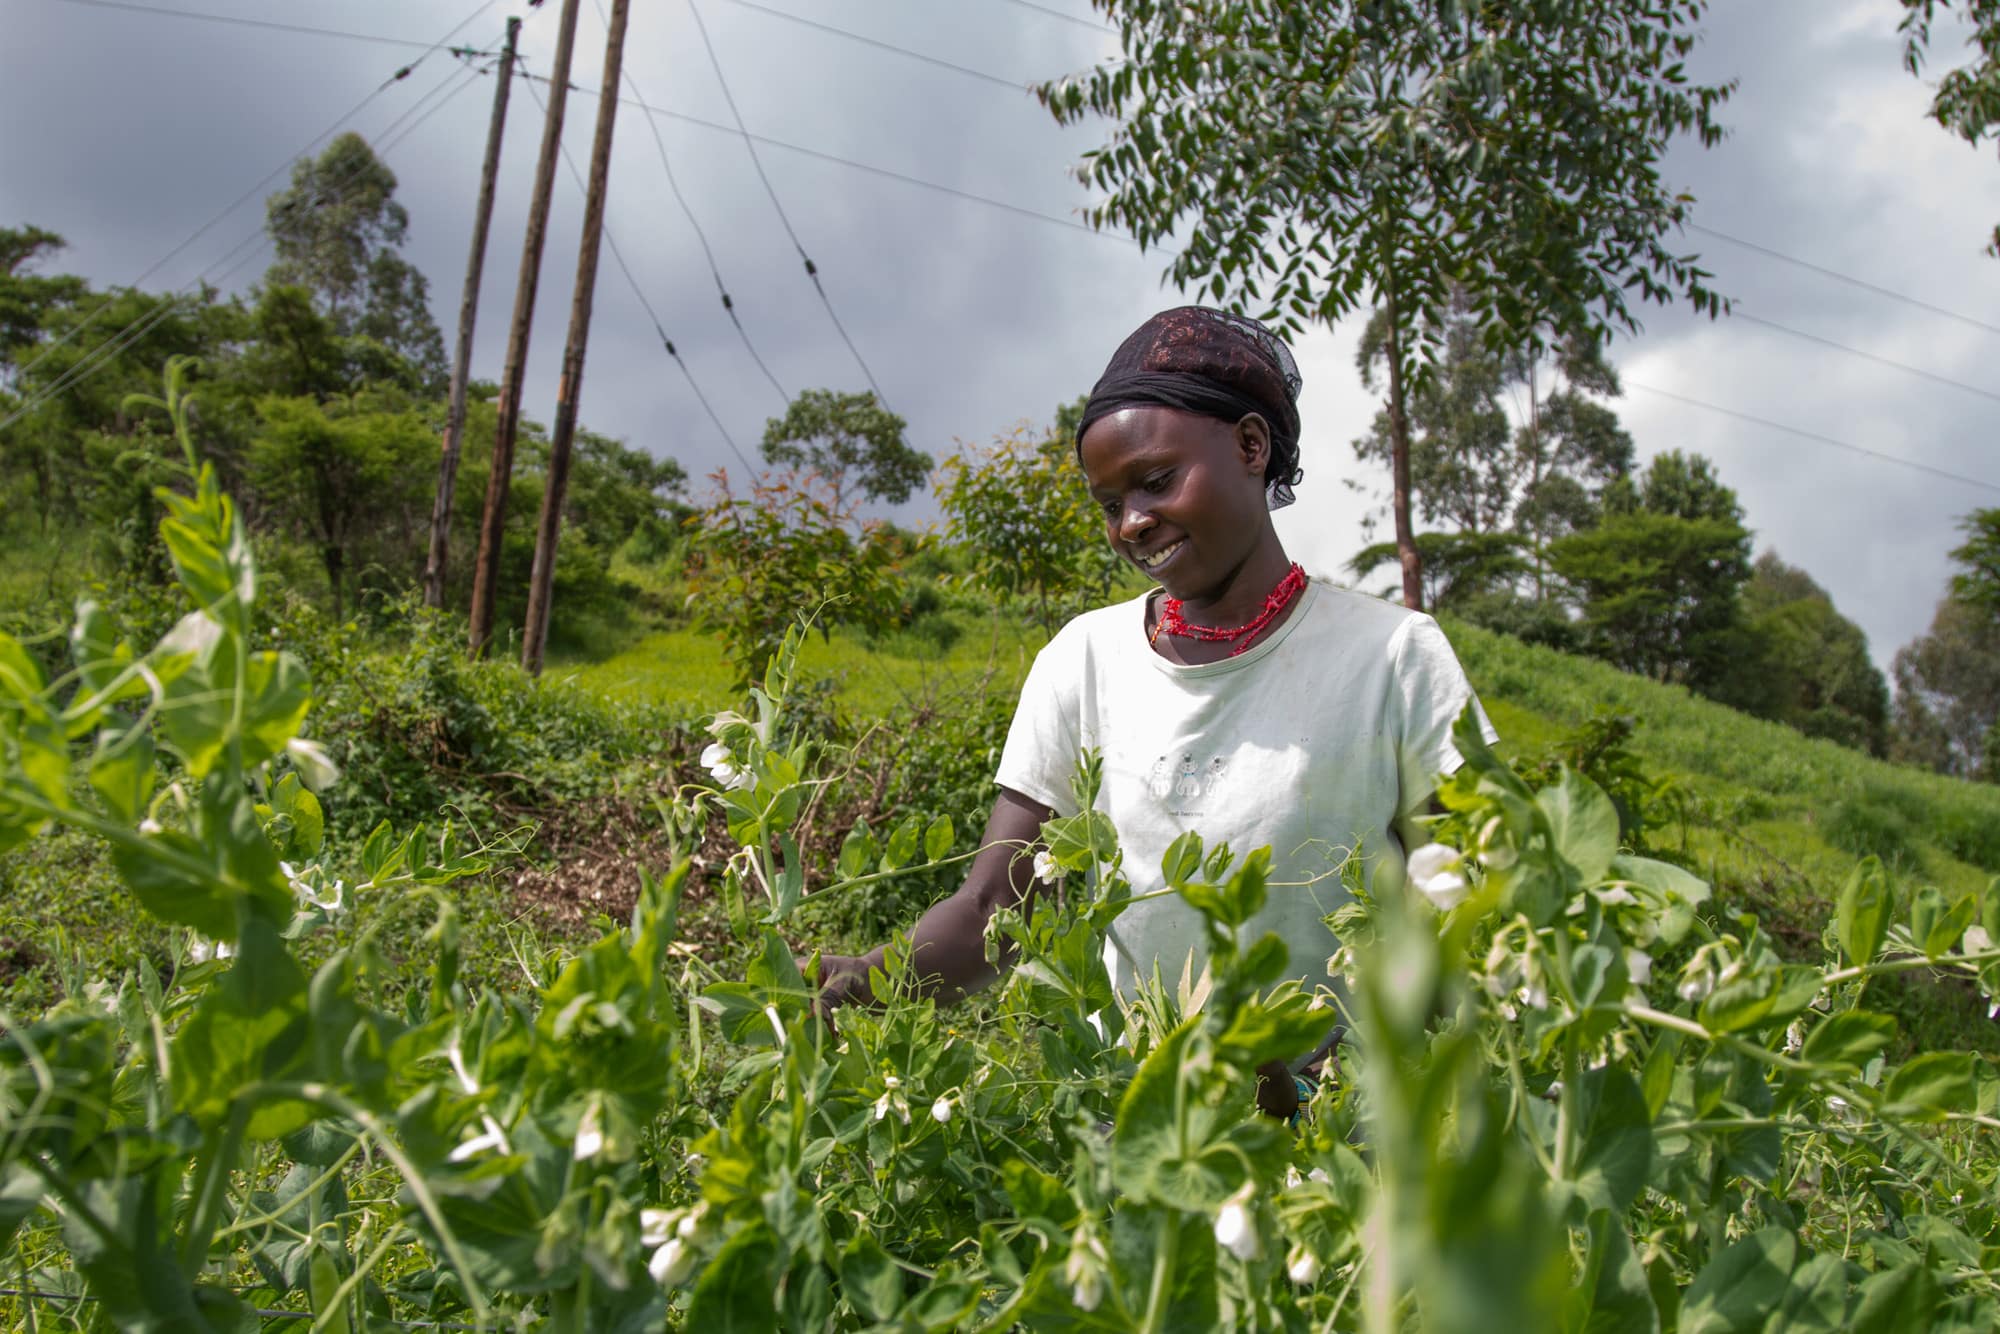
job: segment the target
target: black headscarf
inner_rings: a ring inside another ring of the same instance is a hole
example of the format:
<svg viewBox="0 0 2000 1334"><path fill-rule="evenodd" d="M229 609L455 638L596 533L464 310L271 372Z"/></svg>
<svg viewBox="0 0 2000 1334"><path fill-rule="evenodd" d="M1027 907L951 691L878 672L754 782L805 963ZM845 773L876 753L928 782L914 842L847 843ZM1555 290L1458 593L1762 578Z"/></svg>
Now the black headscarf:
<svg viewBox="0 0 2000 1334"><path fill-rule="evenodd" d="M1186 305L1153 316L1121 344L1093 389L1078 427L1078 442L1092 423L1113 412L1133 406L1166 406L1235 423L1252 412L1261 416L1270 428L1271 456L1265 474L1268 507L1274 510L1294 502L1293 487L1304 475L1298 465L1300 424L1296 401L1302 382L1295 360L1283 342L1255 320L1211 308Z"/></svg>

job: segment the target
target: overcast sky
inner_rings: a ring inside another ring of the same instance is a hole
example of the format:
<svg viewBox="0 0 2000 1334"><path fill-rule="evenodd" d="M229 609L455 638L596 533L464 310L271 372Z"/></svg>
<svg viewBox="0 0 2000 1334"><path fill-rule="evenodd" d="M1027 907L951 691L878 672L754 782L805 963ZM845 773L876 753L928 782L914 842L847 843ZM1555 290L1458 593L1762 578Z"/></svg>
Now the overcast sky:
<svg viewBox="0 0 2000 1334"><path fill-rule="evenodd" d="M1161 283L1164 259L1074 223L1084 193L1068 170L1108 127L1058 128L1018 83L1082 69L1117 50L1081 0L698 0L730 94L758 145L764 168L843 323L918 446L936 452L1001 433L1088 389L1116 343L1149 313L1182 299ZM531 72L550 70L559 0L345 0L312 4L185 0L177 8L408 40L409 47L132 12L73 0L4 0L8 36L0 56L0 223L44 225L71 243L59 264L102 285L132 283L232 200L250 198L144 281L158 290L206 278L245 289L266 266L259 182L337 122L383 148L412 219L407 252L430 277L433 311L452 338L493 85L439 52L371 99L397 69L472 15L455 40L497 48L507 14L525 15L521 47ZM1741 495L1758 544L1807 569L1867 632L1878 662L1924 629L1945 584L1957 516L2000 499L2000 335L1833 280L1699 231L1685 239L1745 313L1975 387L1972 393L1756 324L1650 307L1642 334L1613 344L1629 389L1617 407L1644 457L1671 447L1704 453ZM1676 147L1666 177L1694 194L1702 227L2000 326L2000 263L1979 252L2000 212L2000 164L1923 119L1929 91L1900 70L1895 0L1720 0L1694 67L1701 78L1740 78L1720 148ZM783 388L865 388L759 180L685 0L638 0L627 37L627 71L653 118L688 209L676 201L643 111L620 108L608 223L637 283L738 446L747 454L783 401L721 309L711 253L754 349ZM588 425L679 460L694 474L740 464L655 336L640 301L608 253L600 273L581 412ZM1363 543L1362 521L1386 479L1356 464L1351 444L1376 410L1353 369L1359 319L1300 339L1306 481L1279 526L1295 557L1331 574ZM540 127L536 103L515 83L473 364L475 376L498 380ZM566 172L556 191L525 397L531 415L551 417L583 203ZM1987 483L1982 489L1692 406L1671 393ZM601 84L604 0L585 0L572 79L592 90ZM587 164L596 98L573 95L564 139L580 170ZM925 62L811 25L828 25L990 76Z"/></svg>

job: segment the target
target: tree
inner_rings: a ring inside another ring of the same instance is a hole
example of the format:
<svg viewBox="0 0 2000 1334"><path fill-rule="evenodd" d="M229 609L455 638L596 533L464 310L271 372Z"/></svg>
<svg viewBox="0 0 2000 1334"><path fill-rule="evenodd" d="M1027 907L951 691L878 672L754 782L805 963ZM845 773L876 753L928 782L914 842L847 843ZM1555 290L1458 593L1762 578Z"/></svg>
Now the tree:
<svg viewBox="0 0 2000 1334"><path fill-rule="evenodd" d="M433 427L407 405L381 395L360 395L326 405L309 397L268 397L256 404L260 428L250 448L249 473L258 496L276 522L295 528L317 546L330 588L334 619L342 619L345 593L358 546L399 526L406 546L413 542L417 524L408 480L434 459L437 443Z"/></svg>
<svg viewBox="0 0 2000 1334"><path fill-rule="evenodd" d="M926 482L934 463L930 456L910 447L904 439L905 421L879 404L872 392L848 393L810 388L793 398L784 416L769 420L762 444L763 457L773 465L808 468L826 479L832 491L832 509L845 514L856 497L901 504Z"/></svg>
<svg viewBox="0 0 2000 1334"><path fill-rule="evenodd" d="M1472 604L1497 596L1511 594L1516 581L1530 569L1522 554L1524 538L1507 532L1427 532L1416 535L1423 566L1425 604L1437 611L1465 615ZM1381 567L1400 558L1394 542L1378 542L1363 549L1349 561L1349 571L1358 579L1366 579Z"/></svg>
<svg viewBox="0 0 2000 1334"><path fill-rule="evenodd" d="M2000 619L2000 507L1974 511L1961 520L1959 526L1967 535L1967 541L1949 554L1964 568L1952 578L1951 596L1992 616Z"/></svg>
<svg viewBox="0 0 2000 1334"><path fill-rule="evenodd" d="M45 320L51 308L77 300L87 288L82 278L72 275L38 275L29 271L36 263L62 249L66 243L56 234L31 225L18 228L0 228L0 378L0 383L12 381L21 351L41 340Z"/></svg>
<svg viewBox="0 0 2000 1334"><path fill-rule="evenodd" d="M1104 597L1119 572L1119 561L1105 539L1103 517L1090 499L1073 457L1073 419L1066 433L1060 415L1056 428L1041 440L1023 429L983 447L963 446L939 466L938 499L948 519L948 535L971 554L974 569L983 585L1003 598L1031 602L1046 636L1084 600Z"/></svg>
<svg viewBox="0 0 2000 1334"><path fill-rule="evenodd" d="M1512 447L1512 430L1500 398L1507 381L1502 361L1486 344L1461 293L1446 311L1441 335L1442 355L1434 371L1408 394L1410 501L1427 522L1447 521L1466 533L1479 534L1504 526L1512 509L1518 476L1518 459ZM1376 393L1393 338L1387 310L1378 310L1366 325L1356 358L1364 388ZM1358 458L1393 465L1396 436L1388 409L1377 414L1368 435L1353 444Z"/></svg>
<svg viewBox="0 0 2000 1334"><path fill-rule="evenodd" d="M295 164L290 186L267 200L267 226L278 256L266 275L266 285L292 284L309 291L340 336L371 339L413 363L429 389L442 387L447 369L442 336L429 310L426 278L399 253L408 229L408 212L394 200L397 178L357 133L339 135L318 157Z"/></svg>
<svg viewBox="0 0 2000 1334"><path fill-rule="evenodd" d="M1905 13L1898 30L1904 35L1903 64L1912 76L1921 76L1931 39L1931 26L1940 10L1972 27L1967 43L1979 53L1975 59L1946 73L1936 84L1930 114L1940 126L1975 147L1982 139L2000 139L2000 0L1901 0ZM1986 251L2000 258L2000 224L1996 224Z"/></svg>
<svg viewBox="0 0 2000 1334"><path fill-rule="evenodd" d="M1803 570L1785 563L1769 550L1758 558L1743 592L1742 611L1755 650L1735 668L1739 679L1755 678L1766 702L1750 710L1806 733L1879 755L1887 753L1889 693L1886 681L1869 656L1865 632L1835 609L1828 593Z"/></svg>
<svg viewBox="0 0 2000 1334"><path fill-rule="evenodd" d="M1892 665L1895 691L1895 756L1948 774L2000 783L2000 508L1969 513L1959 524L1969 539L1950 553L1959 566L1926 634L1899 650Z"/></svg>
<svg viewBox="0 0 2000 1334"><path fill-rule="evenodd" d="M1554 6L1537 0L1343 0L1317 5L1244 4L1237 0L1105 0L1118 25L1124 58L1037 88L1042 101L1064 125L1094 113L1119 121L1109 144L1088 154L1078 174L1107 197L1088 212L1093 225L1129 228L1142 245L1179 244L1171 279L1291 328L1337 319L1365 301L1384 314L1385 407L1392 450L1392 504L1406 603L1421 603L1420 564L1410 517L1411 394L1430 378L1445 314L1459 292L1496 351L1574 339L1597 344L1613 328L1636 329L1627 294L1663 303L1682 297L1710 313L1722 309L1699 267L1669 246L1690 202L1663 181L1658 164L1670 140L1688 133L1710 146L1723 134L1712 116L1734 86L1690 84L1682 63L1693 49L1706 0L1624 0Z"/></svg>
<svg viewBox="0 0 2000 1334"><path fill-rule="evenodd" d="M1570 586L1580 606L1587 649L1625 669L1713 694L1727 687L1732 655L1742 652L1739 593L1749 574L1749 535L1740 524L1741 510L1733 492L1718 481L1706 459L1669 452L1656 457L1639 485L1621 488L1631 501L1612 507L1598 526L1562 538L1550 547L1551 568Z"/></svg>

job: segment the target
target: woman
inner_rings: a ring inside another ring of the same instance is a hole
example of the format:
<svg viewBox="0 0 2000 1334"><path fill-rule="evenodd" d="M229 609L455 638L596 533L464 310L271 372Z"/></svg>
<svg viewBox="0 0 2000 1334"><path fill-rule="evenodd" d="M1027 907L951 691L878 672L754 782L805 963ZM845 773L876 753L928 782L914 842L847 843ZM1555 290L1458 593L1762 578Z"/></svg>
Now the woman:
<svg viewBox="0 0 2000 1334"><path fill-rule="evenodd" d="M997 774L1001 791L965 885L921 916L911 935L910 971L945 1000L983 988L998 975L985 956L984 927L995 908L1020 903L1035 887L1028 849L1046 820L1075 812L1069 782L1081 749L1098 748L1104 760L1099 805L1118 830L1135 896L1162 888L1161 855L1185 829L1242 852L1268 845L1274 854L1269 899L1247 934L1275 931L1289 946L1295 976L1320 983L1336 941L1322 920L1346 898L1339 871L1355 855L1377 893L1401 885L1412 826L1438 775L1458 766L1449 731L1473 693L1450 647L1432 618L1308 579L1284 551L1271 517L1299 479L1298 371L1285 345L1255 321L1209 309L1185 306L1153 317L1122 344L1095 387L1079 426L1077 456L1113 548L1162 586L1141 598L1076 617L1039 654L1026 680ZM1122 995L1154 972L1177 979L1191 954L1198 972L1204 947L1199 915L1176 895L1162 894L1130 905L1107 932L1106 961ZM821 982L828 1003L864 998L880 949L867 956L822 958ZM1267 1070L1258 1101L1281 1115L1296 1105L1291 1080Z"/></svg>

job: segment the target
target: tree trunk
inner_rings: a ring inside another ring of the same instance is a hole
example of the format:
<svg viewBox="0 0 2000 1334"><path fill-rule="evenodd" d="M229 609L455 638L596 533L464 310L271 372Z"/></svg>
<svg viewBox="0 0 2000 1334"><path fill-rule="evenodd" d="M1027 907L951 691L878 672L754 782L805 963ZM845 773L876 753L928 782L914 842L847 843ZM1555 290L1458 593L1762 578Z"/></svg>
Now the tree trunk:
<svg viewBox="0 0 2000 1334"><path fill-rule="evenodd" d="M1392 276L1385 275L1384 286L1388 323L1385 346L1388 369L1388 410L1392 448L1392 514L1402 579L1404 605L1413 610L1423 610L1422 561L1415 543L1411 514L1410 443L1405 397L1399 308Z"/></svg>
<svg viewBox="0 0 2000 1334"><path fill-rule="evenodd" d="M447 419L442 442L438 482L432 512L424 586L425 605L434 608L442 606L450 522L466 411L467 382L478 300L520 20L511 16L507 22L505 43L497 72L497 81L485 153L473 235L461 305Z"/></svg>

